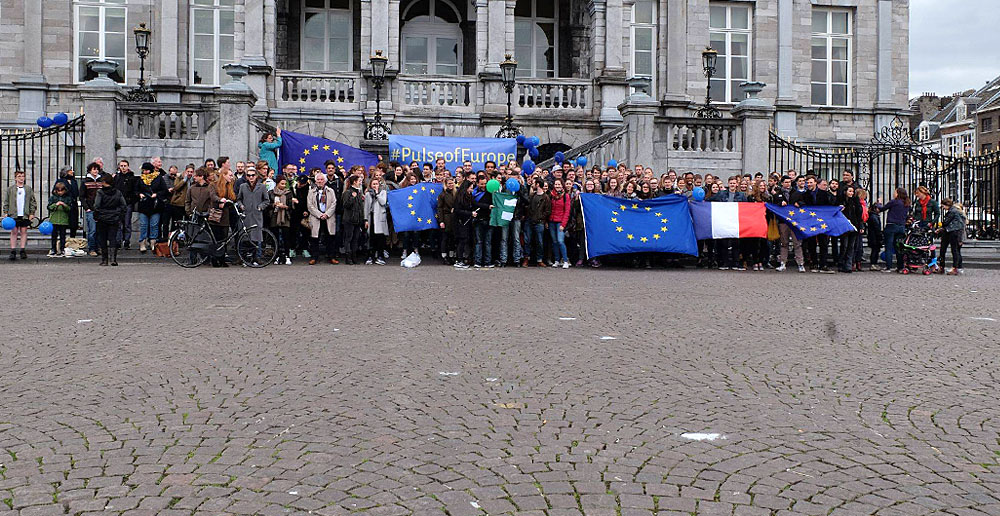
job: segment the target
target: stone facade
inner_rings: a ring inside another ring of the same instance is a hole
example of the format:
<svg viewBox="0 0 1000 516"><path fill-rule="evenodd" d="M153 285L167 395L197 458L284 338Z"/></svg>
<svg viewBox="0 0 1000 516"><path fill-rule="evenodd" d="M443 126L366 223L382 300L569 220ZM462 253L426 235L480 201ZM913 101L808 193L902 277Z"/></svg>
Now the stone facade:
<svg viewBox="0 0 1000 516"><path fill-rule="evenodd" d="M390 73L383 94L382 112L397 133L492 136L506 112L506 98L498 81L498 63L515 48L515 7L520 0L453 0L460 15L463 56L459 77L428 77L427 95L458 91L470 84L470 98L433 103L404 95L418 78L401 73L401 13L413 0L352 0L352 67L346 72L301 72L301 0L235 0L234 60L252 67L247 81L257 97L253 116L286 127L332 136L357 146L375 109L368 58L376 48L388 56ZM876 129L907 109L908 0L735 0L725 3L752 7L751 79L768 84L759 97L776 107L774 125L781 135L820 145L867 141ZM623 124L618 107L630 92L624 81L632 74L631 18L636 0L557 0L557 77L544 80L521 80L513 98L516 121L526 133L539 136L543 141L576 146ZM74 75L75 10L101 0L46 0L44 10L22 0L0 0L0 126L29 126L38 112L79 112L83 104ZM703 99L706 85L700 56L708 41L711 0L657 0L655 99L663 116L690 116ZM217 86L190 83L190 1L127 0L127 30L144 21L153 31L150 56L146 61L146 77L163 103L197 102L213 94ZM812 9L828 7L847 9L852 13L851 104L840 109L810 106L810 43ZM356 82L347 99L332 106L321 83L335 78ZM128 83L136 83L139 65L130 31L127 40Z"/></svg>

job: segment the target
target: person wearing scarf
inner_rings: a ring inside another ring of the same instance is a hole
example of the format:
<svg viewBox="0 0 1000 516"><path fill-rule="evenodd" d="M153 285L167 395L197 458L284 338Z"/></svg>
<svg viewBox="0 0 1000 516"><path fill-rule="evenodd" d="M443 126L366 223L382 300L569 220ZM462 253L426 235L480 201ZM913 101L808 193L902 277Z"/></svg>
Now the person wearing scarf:
<svg viewBox="0 0 1000 516"><path fill-rule="evenodd" d="M289 250L294 241L293 237L290 210L292 203L293 195L285 178L279 178L275 188L269 192L269 198L272 209L270 215L269 226L271 230L278 238L278 255L276 263L292 264L289 254Z"/></svg>
<svg viewBox="0 0 1000 516"><path fill-rule="evenodd" d="M137 183L138 200L137 209L139 213L140 233L139 251L144 254L159 239L161 214L165 200L169 200L169 188L162 175L158 172L153 164L147 162L142 164L140 179Z"/></svg>
<svg viewBox="0 0 1000 516"><path fill-rule="evenodd" d="M940 218L940 208L937 202L932 199L929 190L926 186L921 185L917 189L914 195L917 202L913 205L911 216L917 222L925 227L932 227L936 225Z"/></svg>

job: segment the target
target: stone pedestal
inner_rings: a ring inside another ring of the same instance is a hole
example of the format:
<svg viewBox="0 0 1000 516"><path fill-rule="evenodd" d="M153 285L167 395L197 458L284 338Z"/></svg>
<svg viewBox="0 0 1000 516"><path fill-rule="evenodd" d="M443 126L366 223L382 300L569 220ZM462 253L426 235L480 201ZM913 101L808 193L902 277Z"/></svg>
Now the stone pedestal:
<svg viewBox="0 0 1000 516"><path fill-rule="evenodd" d="M745 82L740 85L748 97L732 108L732 114L742 121L743 157L743 172L751 174L760 172L767 176L769 163L769 135L775 108L771 105L757 96L766 85L761 82Z"/></svg>
<svg viewBox="0 0 1000 516"><path fill-rule="evenodd" d="M242 79L249 72L248 67L241 65L226 65L226 72L233 79L218 89L215 96L219 104L219 153L237 160L252 156L255 150L252 144L251 111L258 98L253 91Z"/></svg>
<svg viewBox="0 0 1000 516"><path fill-rule="evenodd" d="M116 142L117 134L117 103L122 97L121 87L107 76L115 69L115 62L94 60L87 64L99 75L79 87L86 117L85 128L86 163L94 162L99 156L107 166L114 167L117 160Z"/></svg>
<svg viewBox="0 0 1000 516"><path fill-rule="evenodd" d="M622 162L632 165L641 164L648 166L652 166L654 156L653 152L655 131L654 119L659 110L659 102L641 90L638 90L617 107L627 131L627 154Z"/></svg>

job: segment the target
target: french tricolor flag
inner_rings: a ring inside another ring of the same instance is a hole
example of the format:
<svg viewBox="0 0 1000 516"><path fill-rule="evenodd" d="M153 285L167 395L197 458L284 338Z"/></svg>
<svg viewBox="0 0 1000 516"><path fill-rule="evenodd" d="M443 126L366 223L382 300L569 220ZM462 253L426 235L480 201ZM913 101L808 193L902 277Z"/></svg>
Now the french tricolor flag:
<svg viewBox="0 0 1000 516"><path fill-rule="evenodd" d="M702 202L690 202L690 209L692 216L697 240L732 238L767 238L766 205L763 203L737 202Z"/></svg>

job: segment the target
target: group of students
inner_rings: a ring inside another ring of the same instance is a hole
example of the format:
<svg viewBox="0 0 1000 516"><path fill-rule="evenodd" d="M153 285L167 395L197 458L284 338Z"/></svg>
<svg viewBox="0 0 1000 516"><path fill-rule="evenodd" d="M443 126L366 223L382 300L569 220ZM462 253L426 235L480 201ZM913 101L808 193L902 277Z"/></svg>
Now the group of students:
<svg viewBox="0 0 1000 516"><path fill-rule="evenodd" d="M100 159L88 165L85 177L77 183L72 169L64 169L48 200L49 216L54 228L50 256L78 254L64 248L67 233L74 238L81 217L87 234L87 254L102 257L101 264L115 264L118 248L130 246L134 212L138 214L140 253L165 240L174 223L217 207L222 213L208 222L219 242L241 223L253 228L252 237L260 240L261 228L267 228L278 238L277 263L289 264L300 257L310 263L385 265L391 254L434 256L457 268L602 266L607 263L635 267L692 265L737 270L785 270L794 263L800 272L863 271L865 240L870 250L867 270L902 271L903 262L895 247L912 219L941 233L943 271L945 248L952 251L952 274L960 274L966 217L960 204L944 198L940 207L925 186L918 187L912 199L905 189L898 187L892 200L872 202L848 170L837 180L796 173L719 176L669 171L657 177L652 169L641 165L586 169L569 163L525 175L517 162L502 163L486 162L483 169L475 172L470 161L450 172L441 158L434 163L389 163L345 169L331 160L321 169L302 170L290 163L277 171L275 135L267 135L260 144L260 161L238 161L233 168L228 157L163 170L159 156L142 165L140 175L134 175L127 160L120 161L114 174L105 173ZM769 238L701 240L697 259L668 254L648 253L587 259L581 193L601 194L624 199L644 199L674 194L692 197L696 188L703 188L709 202L768 202L785 206L839 206L856 230L837 237L818 235L800 241L784 221L769 215ZM441 183L437 207L438 227L422 231L395 231L386 192L424 182ZM3 211L18 222L11 236L11 260L23 255L25 230L37 209L21 172L3 197ZM485 186L492 178L518 199L511 222L503 226L490 225L493 197ZM226 256L212 258L212 266L228 267ZM244 206L244 218L237 217L232 203ZM516 193L506 189L511 178L519 183Z"/></svg>

